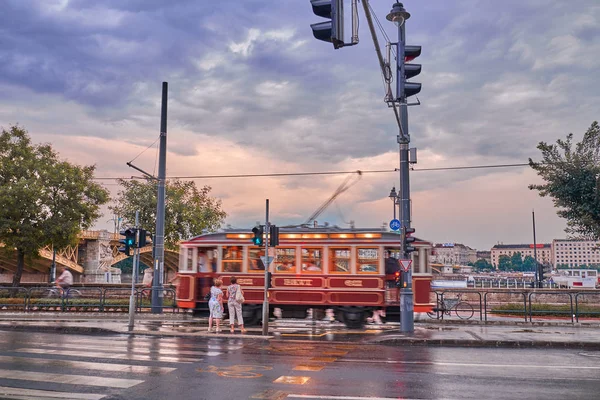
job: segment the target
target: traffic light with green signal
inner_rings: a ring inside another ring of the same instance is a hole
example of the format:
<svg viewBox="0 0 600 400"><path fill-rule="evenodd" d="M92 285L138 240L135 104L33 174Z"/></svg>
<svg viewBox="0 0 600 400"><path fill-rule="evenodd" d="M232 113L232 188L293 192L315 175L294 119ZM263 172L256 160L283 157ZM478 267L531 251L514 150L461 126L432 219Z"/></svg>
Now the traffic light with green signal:
<svg viewBox="0 0 600 400"><path fill-rule="evenodd" d="M252 231L253 232L252 243L257 246L263 246L264 242L264 238L263 237L264 233L264 229L262 225L260 225L253 228Z"/></svg>
<svg viewBox="0 0 600 400"><path fill-rule="evenodd" d="M120 235L124 237L119 239L119 243L123 246L118 248L118 250L128 256L130 256L130 249L135 247L136 243L136 233L137 233L135 228L128 228L120 231Z"/></svg>

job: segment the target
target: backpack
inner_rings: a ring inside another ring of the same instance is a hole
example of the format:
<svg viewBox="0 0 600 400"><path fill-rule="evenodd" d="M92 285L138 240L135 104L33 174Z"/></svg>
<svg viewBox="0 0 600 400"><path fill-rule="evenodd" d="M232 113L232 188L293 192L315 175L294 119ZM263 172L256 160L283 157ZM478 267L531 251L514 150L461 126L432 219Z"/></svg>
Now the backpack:
<svg viewBox="0 0 600 400"><path fill-rule="evenodd" d="M236 301L241 304L242 303L244 303L245 299L244 297L240 286L238 286L238 290L236 291L235 298Z"/></svg>

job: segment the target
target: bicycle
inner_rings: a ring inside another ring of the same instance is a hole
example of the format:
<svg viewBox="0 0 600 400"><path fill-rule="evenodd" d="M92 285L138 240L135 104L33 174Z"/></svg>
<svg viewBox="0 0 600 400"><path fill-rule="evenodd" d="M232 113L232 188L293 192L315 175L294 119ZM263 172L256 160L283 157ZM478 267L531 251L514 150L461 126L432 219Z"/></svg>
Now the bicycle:
<svg viewBox="0 0 600 400"><path fill-rule="evenodd" d="M54 286L47 289L44 296L46 298L76 298L81 296L81 292L79 290L70 288L62 290Z"/></svg>
<svg viewBox="0 0 600 400"><path fill-rule="evenodd" d="M439 299L436 306L429 312L426 313L430 318L435 319L443 319L444 315L450 316L452 311L461 319L470 319L474 314L474 310L472 306L468 303L462 300L462 294L458 294L456 298L448 299L444 299L442 294L441 301Z"/></svg>

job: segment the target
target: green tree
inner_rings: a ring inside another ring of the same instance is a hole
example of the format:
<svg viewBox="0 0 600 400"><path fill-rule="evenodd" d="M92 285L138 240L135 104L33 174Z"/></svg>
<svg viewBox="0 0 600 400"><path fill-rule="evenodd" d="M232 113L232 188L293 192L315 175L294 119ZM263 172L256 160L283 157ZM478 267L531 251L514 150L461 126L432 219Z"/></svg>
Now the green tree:
<svg viewBox="0 0 600 400"><path fill-rule="evenodd" d="M535 265L536 265L535 260L534 258L528 255L528 256L525 257L522 264L522 271L527 272L534 271L536 270Z"/></svg>
<svg viewBox="0 0 600 400"><path fill-rule="evenodd" d="M78 166L58 159L58 155L49 144L33 145L27 131L16 125L0 131L0 242L4 243L8 251L17 250L17 267L13 279L13 286L19 286L24 266L25 259L37 256L40 249L50 244L59 249L75 243L80 229L87 229L100 216L99 207L109 201L109 194L107 190L93 181L95 166Z"/></svg>
<svg viewBox="0 0 600 400"><path fill-rule="evenodd" d="M573 134L568 134L566 140L558 139L556 144L550 145L544 142L540 142L537 147L542 152L542 160L538 163L529 158L529 164L546 183L536 184L529 185L530 189L539 191L541 197L550 196L553 200L554 204L558 209L557 214L568 221L566 232L573 235L594 240L600 238L600 125L595 120L583 136L582 141L573 146Z"/></svg>
<svg viewBox="0 0 600 400"><path fill-rule="evenodd" d="M473 263L473 265L474 268L479 271L490 270L493 268L492 266L487 260L483 259L479 259Z"/></svg>
<svg viewBox="0 0 600 400"><path fill-rule="evenodd" d="M522 256L520 252L516 252L514 253L513 253L510 259L511 266L510 269L514 271L522 271L523 264L523 260Z"/></svg>
<svg viewBox="0 0 600 400"><path fill-rule="evenodd" d="M178 180L168 180L166 184L165 231L165 247L174 250L178 249L178 243L204 231L214 231L221 226L227 214L221 208L221 201L209 196L212 187L204 186L199 190L193 181L185 182ZM135 221L135 211L139 210L140 226L149 231L153 231L155 226L157 205L157 186L155 181L118 180L122 188L115 203L110 209L122 218L124 223L133 226Z"/></svg>
<svg viewBox="0 0 600 400"><path fill-rule="evenodd" d="M508 271L512 269L511 258L507 255L501 255L498 260L498 270L503 271Z"/></svg>

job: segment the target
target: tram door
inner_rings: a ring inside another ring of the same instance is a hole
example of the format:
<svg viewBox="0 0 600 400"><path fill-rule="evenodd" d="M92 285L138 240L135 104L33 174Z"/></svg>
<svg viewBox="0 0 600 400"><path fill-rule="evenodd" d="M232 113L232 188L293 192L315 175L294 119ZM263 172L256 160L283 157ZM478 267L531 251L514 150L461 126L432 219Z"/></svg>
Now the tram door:
<svg viewBox="0 0 600 400"><path fill-rule="evenodd" d="M394 304L399 303L399 292L400 288L396 286L396 272L400 271L399 259L401 255L401 251L400 247L386 247L384 253L384 263L386 279L385 283L386 293L385 298L386 304Z"/></svg>

